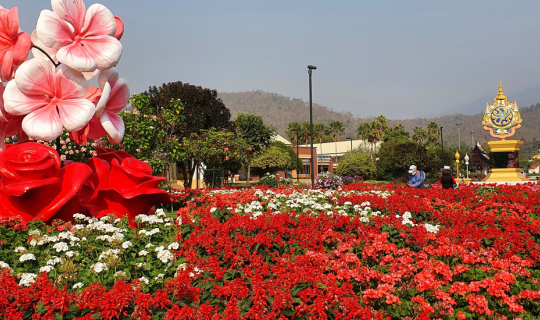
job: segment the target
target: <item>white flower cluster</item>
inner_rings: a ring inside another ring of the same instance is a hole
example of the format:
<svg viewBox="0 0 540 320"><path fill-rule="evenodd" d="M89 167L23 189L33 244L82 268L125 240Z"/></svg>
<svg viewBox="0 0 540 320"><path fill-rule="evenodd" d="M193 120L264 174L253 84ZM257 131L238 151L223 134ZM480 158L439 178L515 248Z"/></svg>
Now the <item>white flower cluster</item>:
<svg viewBox="0 0 540 320"><path fill-rule="evenodd" d="M21 275L21 279L19 283L20 286L24 286L27 287L34 283L37 277L37 275L33 273L24 273L22 274Z"/></svg>
<svg viewBox="0 0 540 320"><path fill-rule="evenodd" d="M108 250L101 252L101 253L98 258L99 261L106 261L109 259L114 258L118 258L118 254L120 251L120 249L108 249Z"/></svg>
<svg viewBox="0 0 540 320"><path fill-rule="evenodd" d="M6 268L11 270L10 265L3 261L0 261L0 269L4 269Z"/></svg>
<svg viewBox="0 0 540 320"><path fill-rule="evenodd" d="M27 251L28 250L24 247L18 247L14 249L14 252L18 253Z"/></svg>
<svg viewBox="0 0 540 320"><path fill-rule="evenodd" d="M35 256L33 255L35 254L29 253L28 254L24 254L20 256L19 260L22 262L28 261L31 260L36 260Z"/></svg>
<svg viewBox="0 0 540 320"><path fill-rule="evenodd" d="M411 220L412 216L411 212L406 211L402 216L396 215L396 218L402 218L402 224L405 225L409 225L412 227L416 226L418 224L416 224ZM427 231L434 234L438 233L440 225L432 225L428 223L424 223L424 225L423 225Z"/></svg>
<svg viewBox="0 0 540 320"><path fill-rule="evenodd" d="M167 263L168 261L172 261L174 257L172 253L168 250L167 250L162 246L158 247L154 250L157 252L157 258L163 262L163 263Z"/></svg>
<svg viewBox="0 0 540 320"><path fill-rule="evenodd" d="M101 262L98 262L90 266L90 269L97 273L108 270L108 268L106 264Z"/></svg>
<svg viewBox="0 0 540 320"><path fill-rule="evenodd" d="M48 273L54 269L55 268L49 265L45 265L47 266L44 266L39 269L39 273L46 272L44 273Z"/></svg>
<svg viewBox="0 0 540 320"><path fill-rule="evenodd" d="M139 231L139 234L148 236L149 237L150 237L155 234L160 233L160 229L158 228L153 228L153 229L149 231L145 230L144 229Z"/></svg>

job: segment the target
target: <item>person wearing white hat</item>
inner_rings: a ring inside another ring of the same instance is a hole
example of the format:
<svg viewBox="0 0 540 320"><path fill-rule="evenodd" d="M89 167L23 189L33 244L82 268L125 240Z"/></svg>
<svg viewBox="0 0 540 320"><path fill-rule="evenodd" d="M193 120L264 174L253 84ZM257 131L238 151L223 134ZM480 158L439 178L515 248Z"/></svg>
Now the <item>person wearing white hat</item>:
<svg viewBox="0 0 540 320"><path fill-rule="evenodd" d="M440 180L443 189L453 189L458 186L457 185L455 180L452 174L450 166L444 166L442 172L442 174Z"/></svg>
<svg viewBox="0 0 540 320"><path fill-rule="evenodd" d="M416 165L411 165L408 172L411 174L409 181L409 187L417 189L419 189L426 178L425 172L421 171L417 169Z"/></svg>

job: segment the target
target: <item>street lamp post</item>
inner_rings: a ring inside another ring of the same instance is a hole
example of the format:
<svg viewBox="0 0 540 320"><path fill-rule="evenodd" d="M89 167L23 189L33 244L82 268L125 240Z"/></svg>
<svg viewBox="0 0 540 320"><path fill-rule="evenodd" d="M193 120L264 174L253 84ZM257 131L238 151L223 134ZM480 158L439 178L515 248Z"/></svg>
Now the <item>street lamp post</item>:
<svg viewBox="0 0 540 320"><path fill-rule="evenodd" d="M352 154L353 147L352 144L353 139L352 141L352 138L348 137L345 138L349 140L350 140L351 144L350 150Z"/></svg>
<svg viewBox="0 0 540 320"><path fill-rule="evenodd" d="M475 145L474 144L474 136L473 138L474 131L469 132L471 133L472 148L474 149Z"/></svg>
<svg viewBox="0 0 540 320"><path fill-rule="evenodd" d="M441 125L440 129L441 141L441 162L444 162L444 152L443 135L443 128ZM444 165L444 163L441 164Z"/></svg>
<svg viewBox="0 0 540 320"><path fill-rule="evenodd" d="M468 180L468 173L469 175L468 169L469 161L468 163L469 159L467 152L465 157L464 157L466 168L466 177Z"/></svg>
<svg viewBox="0 0 540 320"><path fill-rule="evenodd" d="M298 130L292 130L290 131L295 132L296 147L297 155L296 167L297 179L297 183L299 183L299 171L298 167L299 149L298 132Z"/></svg>
<svg viewBox="0 0 540 320"><path fill-rule="evenodd" d="M456 125L458 128L458 149L460 149L460 127L461 123L456 123Z"/></svg>
<svg viewBox="0 0 540 320"><path fill-rule="evenodd" d="M312 70L317 70L316 66L310 65L307 66L308 69L309 79L309 88L310 110L310 135L311 155L310 164L311 182L312 188L315 184L314 183L314 165L313 144L313 129L312 108Z"/></svg>

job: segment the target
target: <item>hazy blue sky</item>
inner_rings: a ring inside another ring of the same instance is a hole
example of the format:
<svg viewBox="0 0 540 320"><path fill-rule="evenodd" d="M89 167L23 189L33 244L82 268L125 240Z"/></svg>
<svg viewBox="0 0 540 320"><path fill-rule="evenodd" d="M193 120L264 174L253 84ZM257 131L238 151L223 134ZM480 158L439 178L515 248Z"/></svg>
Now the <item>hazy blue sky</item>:
<svg viewBox="0 0 540 320"><path fill-rule="evenodd" d="M313 64L318 68L313 75L314 102L339 110L346 110L361 116L384 114L390 118L412 118L418 116L453 112L458 106L470 113L479 113L496 94L499 80L503 80L503 88L511 100L517 99L519 105L540 102L540 1L454 0L450 1L417 0L357 1L246 0L242 1L104 0L100 1L125 21L125 33L123 38L124 52L118 68L122 77L127 78L131 91L142 92L150 86L178 80L227 92L236 91L263 90L308 100L308 85L307 64ZM7 8L18 5L22 29L31 33L42 9L51 9L48 0L0 0L0 4ZM86 1L87 7L94 2Z"/></svg>

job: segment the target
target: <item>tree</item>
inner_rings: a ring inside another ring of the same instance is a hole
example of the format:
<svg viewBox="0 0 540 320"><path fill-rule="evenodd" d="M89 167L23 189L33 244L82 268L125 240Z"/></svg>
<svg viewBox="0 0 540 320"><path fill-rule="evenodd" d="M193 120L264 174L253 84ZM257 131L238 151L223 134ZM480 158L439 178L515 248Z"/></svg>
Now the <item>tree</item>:
<svg viewBox="0 0 540 320"><path fill-rule="evenodd" d="M271 139L275 134L275 129L265 124L261 116L250 114L239 113L235 119L237 136L245 140L249 152L246 153L247 165L247 180L249 183L251 166L251 159L250 155L258 152L270 144Z"/></svg>
<svg viewBox="0 0 540 320"><path fill-rule="evenodd" d="M125 111L120 114L125 124L125 130L123 142L119 145L127 152L140 160L145 161L151 166L154 173L159 175L164 169L169 183L169 187L171 187L171 176L170 172L171 164L176 162L185 157L185 149L180 142L176 135L176 131L179 125L183 122L184 118L182 113L183 105L181 101L174 99L170 100L156 115L156 109L149 104L150 98L145 94L134 94L129 101L134 108L132 111Z"/></svg>
<svg viewBox="0 0 540 320"><path fill-rule="evenodd" d="M429 135L427 133L423 128L416 126L413 131L413 133L412 140L418 143L423 144Z"/></svg>
<svg viewBox="0 0 540 320"><path fill-rule="evenodd" d="M180 114L184 116L184 120L175 128L174 133L179 141L189 137L194 133L198 134L203 130L207 130L214 128L217 130L234 130L234 124L230 121L231 115L229 110L217 96L217 91L185 83L179 81L164 84L159 88L155 86L149 88L145 94L149 96L149 106L154 108L154 114L159 117L160 113L165 110L171 100L179 100L183 103L184 107ZM178 164L183 173L184 181L184 185L191 185L192 178L198 162L193 158L179 162Z"/></svg>
<svg viewBox="0 0 540 320"><path fill-rule="evenodd" d="M327 128L325 124L321 123L315 123L313 126L313 133L314 139L318 140L320 144L321 149L322 151L322 145L323 139L327 131Z"/></svg>
<svg viewBox="0 0 540 320"><path fill-rule="evenodd" d="M301 140L299 139L301 132L301 123L299 122L289 122L288 127L285 132L289 141L292 143L296 144L297 140Z"/></svg>
<svg viewBox="0 0 540 320"><path fill-rule="evenodd" d="M337 175L344 176L350 176L352 177L361 176L365 179L369 179L373 178L376 172L376 168L371 157L369 153L358 150L353 151L345 153L340 159L338 166L335 172Z"/></svg>
<svg viewBox="0 0 540 320"><path fill-rule="evenodd" d="M295 151L292 147L280 141L271 141L270 145L278 148L284 152L288 154L291 160L290 161L285 169L289 171L294 170L299 170L303 165L302 161L298 156Z"/></svg>
<svg viewBox="0 0 540 320"><path fill-rule="evenodd" d="M266 173L271 173L273 174L279 171L286 170L291 161L290 155L278 147L276 146L270 146L265 149L254 157L252 161L253 170L258 176L262 176Z"/></svg>
<svg viewBox="0 0 540 320"><path fill-rule="evenodd" d="M400 123L392 128L388 129L384 137L384 142L388 142L390 140L396 140L406 142L404 141L409 141L410 137L409 131L408 133Z"/></svg>
<svg viewBox="0 0 540 320"><path fill-rule="evenodd" d="M305 140L307 145L308 144L310 143L310 134L311 136L310 127L310 122L308 121L303 121L301 124L300 138L301 136L303 141L304 140Z"/></svg>
<svg viewBox="0 0 540 320"><path fill-rule="evenodd" d="M414 164L421 170L425 171L429 164L428 150L422 145L420 145L411 141L407 142L403 142L394 140L391 140L382 144L377 155L379 159L377 165L377 175L380 180L392 181L401 177L409 177L408 169L410 165Z"/></svg>
<svg viewBox="0 0 540 320"><path fill-rule="evenodd" d="M440 135L440 128L438 124L434 121L433 121L429 123L427 127L427 140L430 144L434 145L435 144L439 141Z"/></svg>
<svg viewBox="0 0 540 320"><path fill-rule="evenodd" d="M206 130L202 129L199 133L192 133L189 138L184 138L183 141L187 151L186 159L190 159L199 164L204 163L207 169L205 172L205 180L208 182L209 177L206 172L210 172L215 169L224 169L234 171L238 170L245 161L246 151L248 147L244 139L238 137L232 132L222 130L218 131L214 129ZM191 185L192 180L189 180L189 185Z"/></svg>

